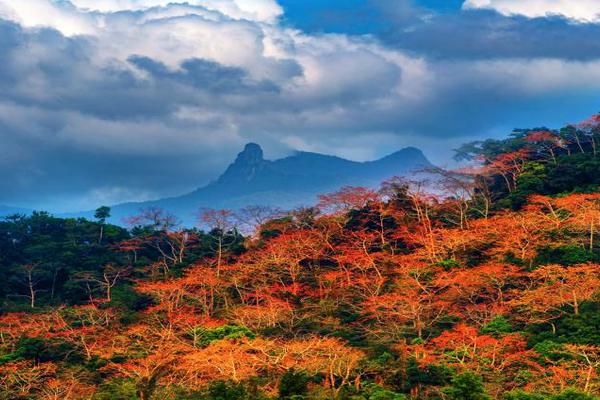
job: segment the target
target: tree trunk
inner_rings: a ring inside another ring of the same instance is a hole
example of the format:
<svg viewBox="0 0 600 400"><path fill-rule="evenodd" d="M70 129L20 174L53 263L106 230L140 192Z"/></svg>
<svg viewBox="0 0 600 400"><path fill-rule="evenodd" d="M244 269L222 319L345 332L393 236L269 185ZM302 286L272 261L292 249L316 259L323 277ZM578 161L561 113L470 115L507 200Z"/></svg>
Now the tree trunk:
<svg viewBox="0 0 600 400"><path fill-rule="evenodd" d="M30 295L30 305L32 309L35 308L35 291L33 281L32 272L30 269L28 272L28 283Z"/></svg>
<svg viewBox="0 0 600 400"><path fill-rule="evenodd" d="M594 235L595 225L593 219L590 225L590 229L589 246L589 250L591 254L593 252L594 244Z"/></svg>

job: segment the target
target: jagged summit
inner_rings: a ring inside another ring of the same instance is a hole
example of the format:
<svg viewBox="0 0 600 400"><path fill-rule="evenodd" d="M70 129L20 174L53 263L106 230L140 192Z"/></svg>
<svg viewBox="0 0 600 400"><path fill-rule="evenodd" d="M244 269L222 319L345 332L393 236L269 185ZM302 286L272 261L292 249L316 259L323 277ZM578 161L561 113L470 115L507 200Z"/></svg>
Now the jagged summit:
<svg viewBox="0 0 600 400"><path fill-rule="evenodd" d="M239 153L235 161L227 169L223 175L218 179L217 184L239 184L250 181L264 168L268 161L264 160L264 154L261 146L255 143L247 143L243 151Z"/></svg>
<svg viewBox="0 0 600 400"><path fill-rule="evenodd" d="M244 150L240 153L239 153L235 162L236 164L255 165L260 164L264 159L264 154L261 146L255 143L249 143L245 145Z"/></svg>
<svg viewBox="0 0 600 400"><path fill-rule="evenodd" d="M174 214L186 224L194 223L198 208L234 209L252 205L273 206L284 209L313 205L317 200L319 194L331 192L345 186L363 186L376 188L385 180L393 176L409 176L432 165L418 148L411 147L405 148L380 159L366 162L357 162L330 155L306 152L297 152L287 157L276 160L265 160L261 146L255 143L248 143L226 170L216 181L183 196L140 203L131 203L114 206L111 220L118 223L122 218L139 213L140 209L150 207L160 207Z"/></svg>

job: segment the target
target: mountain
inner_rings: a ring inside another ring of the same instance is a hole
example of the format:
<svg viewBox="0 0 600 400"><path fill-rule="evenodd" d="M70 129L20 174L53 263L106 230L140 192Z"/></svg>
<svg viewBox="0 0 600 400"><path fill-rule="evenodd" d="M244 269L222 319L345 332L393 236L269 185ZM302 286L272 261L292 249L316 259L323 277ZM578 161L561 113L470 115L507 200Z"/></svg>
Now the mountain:
<svg viewBox="0 0 600 400"><path fill-rule="evenodd" d="M160 207L174 214L186 224L193 224L198 209L203 207L235 209L250 205L267 205L287 209L314 204L319 194L330 192L347 185L377 187L385 179L398 175L409 175L414 172L432 165L418 148L408 147L376 161L356 162L333 156L307 152L297 152L293 155L282 159L272 161L264 159L263 150L258 144L248 143L236 159L216 181L183 196L139 203L129 203L113 206L111 222L118 223L125 217L137 214L141 209L149 207ZM84 215L90 218L91 212Z"/></svg>

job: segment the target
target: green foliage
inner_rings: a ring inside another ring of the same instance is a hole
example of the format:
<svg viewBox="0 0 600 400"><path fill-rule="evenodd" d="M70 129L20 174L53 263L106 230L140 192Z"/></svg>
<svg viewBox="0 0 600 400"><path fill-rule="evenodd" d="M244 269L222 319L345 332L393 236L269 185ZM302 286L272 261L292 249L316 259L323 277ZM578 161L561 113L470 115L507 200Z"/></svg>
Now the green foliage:
<svg viewBox="0 0 600 400"><path fill-rule="evenodd" d="M110 217L111 213L111 208L106 206L103 206L96 209L94 216L99 222L103 223Z"/></svg>
<svg viewBox="0 0 600 400"><path fill-rule="evenodd" d="M226 325L216 328L211 328L197 327L191 330L187 335L194 341L194 345L198 347L205 347L216 341L227 339L239 339L244 338L253 339L257 336L252 331L245 327L233 325Z"/></svg>
<svg viewBox="0 0 600 400"><path fill-rule="evenodd" d="M554 341L550 340L546 340L536 344L533 349L539 354L541 355L543 359L554 361L557 361L564 358L565 354L563 349L563 345Z"/></svg>
<svg viewBox="0 0 600 400"><path fill-rule="evenodd" d="M539 129L546 130L545 128L538 128L530 130L516 130L509 138L502 140L489 140L465 144L456 151L456 160L472 160L476 158L484 159L488 162L500 156L526 150L527 158L520 174L517 179L516 187L509 190L505 180L498 174L485 177L489 182L495 209L511 208L517 210L526 204L527 198L531 194L554 195L578 192L587 192L596 191L600 182L600 159L595 154L595 150L591 140L598 142L598 132L593 133L594 138L588 137L585 143L574 141L573 137L577 135L575 127L570 126L563 129L559 132L552 132L558 137L563 137L564 141L561 147L554 150L555 158L550 156L544 147L526 140L528 134Z"/></svg>
<svg viewBox="0 0 600 400"><path fill-rule="evenodd" d="M0 357L0 364L21 360L33 360L37 362L64 361L72 363L79 363L83 361L83 356L79 349L72 343L62 339L49 339L37 337L21 337L12 352Z"/></svg>
<svg viewBox="0 0 600 400"><path fill-rule="evenodd" d="M138 398L136 386L132 381L124 379L114 379L101 385L97 393L94 395L93 400L137 400Z"/></svg>
<svg viewBox="0 0 600 400"><path fill-rule="evenodd" d="M600 303L596 302L588 302L580 304L580 311L578 315L570 314L559 319L554 322L556 333L552 332L551 328L548 324L540 325L536 325L528 327L530 334L529 342L532 346L545 341L551 341L555 343L569 343L589 345L600 345Z"/></svg>
<svg viewBox="0 0 600 400"><path fill-rule="evenodd" d="M568 315L561 319L557 324L557 335L562 342L591 345L600 345L600 303L584 303L580 308L580 313L577 315Z"/></svg>
<svg viewBox="0 0 600 400"><path fill-rule="evenodd" d="M525 392L521 391L514 391L507 393L503 396L503 400L598 400L598 397L579 392L573 389L568 389L557 395L549 395L530 393Z"/></svg>
<svg viewBox="0 0 600 400"><path fill-rule="evenodd" d="M206 399L217 400L241 400L247 398L247 391L243 385L236 385L231 383L223 382L214 382L209 389L209 397Z"/></svg>
<svg viewBox="0 0 600 400"><path fill-rule="evenodd" d="M465 372L453 378L450 386L444 389L444 393L451 399L456 400L487 400L491 398L486 394L481 377L471 372Z"/></svg>
<svg viewBox="0 0 600 400"><path fill-rule="evenodd" d="M537 255L535 259L535 265L543 265L558 264L567 266L599 261L598 259L598 255L590 253L588 250L580 246L570 245L564 246L544 246L537 249Z"/></svg>
<svg viewBox="0 0 600 400"><path fill-rule="evenodd" d="M126 284L115 287L112 293L110 305L112 307L116 307L128 311L142 311L154 304L154 300L151 296L137 292L131 284Z"/></svg>
<svg viewBox="0 0 600 400"><path fill-rule="evenodd" d="M209 389L203 394L185 399L194 400L254 400L266 400L266 398L257 388L256 383L252 381L244 383L237 383L221 381L211 382Z"/></svg>
<svg viewBox="0 0 600 400"><path fill-rule="evenodd" d="M460 268L461 264L457 261L452 259L447 259L445 260L440 261L435 265L442 267L445 271L449 271L453 269Z"/></svg>
<svg viewBox="0 0 600 400"><path fill-rule="evenodd" d="M403 394L397 393L386 389L378 385L374 384L365 385L360 394L355 395L350 397L350 400L406 400L407 396Z"/></svg>
<svg viewBox="0 0 600 400"><path fill-rule="evenodd" d="M135 383L129 380L121 379L116 379L107 382L101 385L98 392L93 396L93 400L137 400L138 398L137 391Z"/></svg>
<svg viewBox="0 0 600 400"><path fill-rule="evenodd" d="M503 395L503 400L547 400L549 396L539 394L531 393L524 392L519 390L520 391L512 391L507 393Z"/></svg>
<svg viewBox="0 0 600 400"><path fill-rule="evenodd" d="M532 162L527 163L523 174L518 178L516 190L506 196L499 204L502 207L517 209L521 208L526 202L527 197L533 194L553 195L577 192L587 192L597 190L597 186L600 185L600 160L591 153L581 154L558 156L557 164Z"/></svg>
<svg viewBox="0 0 600 400"><path fill-rule="evenodd" d="M491 335L495 337L499 337L503 334L510 333L514 330L508 319L504 316L500 315L501 316L497 316L488 323L481 328L481 333Z"/></svg>
<svg viewBox="0 0 600 400"><path fill-rule="evenodd" d="M560 394L552 397L551 400L598 400L598 397L593 396L588 394L582 393L574 389L568 389Z"/></svg>
<svg viewBox="0 0 600 400"><path fill-rule="evenodd" d="M591 153L579 153L572 155L564 155L558 158L558 163L549 165L547 177L542 194L548 194L574 192L588 192L591 190L597 190L597 187L600 183L600 159L596 157Z"/></svg>
<svg viewBox="0 0 600 400"><path fill-rule="evenodd" d="M546 166L535 162L531 162L526 165L522 174L517 180L517 188L497 203L500 208L510 208L515 210L519 209L527 203L527 197L533 194L546 194L547 190L544 190L544 185L547 179L547 175Z"/></svg>
<svg viewBox="0 0 600 400"><path fill-rule="evenodd" d="M303 396L307 394L308 390L308 386L309 378L305 372L301 371L298 372L292 369L285 372L280 379L279 386L279 398L283 400L289 400L295 397L299 396Z"/></svg>
<svg viewBox="0 0 600 400"><path fill-rule="evenodd" d="M129 233L124 229L110 225L104 226L104 235L102 244L98 244L98 235L101 230L100 224L82 219L64 219L56 218L46 213L34 213L30 216L13 216L0 221L0 263L3 267L0 271L0 296L11 301L23 300L27 293L26 280L23 268L27 266L33 266L33 276L38 294L37 305L55 304L65 302L74 304L86 301L87 295L81 283L76 280L77 273L98 271L103 265L120 263L120 255L111 248L119 242L129 237Z"/></svg>
<svg viewBox="0 0 600 400"><path fill-rule="evenodd" d="M406 369L406 377L397 377L395 386L405 392L409 392L413 387L422 386L442 386L447 384L450 380L452 375L452 371L443 365L432 365L422 366L413 358L409 358Z"/></svg>
<svg viewBox="0 0 600 400"><path fill-rule="evenodd" d="M88 303L91 295L96 298L104 296L99 284L90 285L81 276L98 276L105 266L128 267L135 273L128 278L144 278L143 269L136 270L135 267L144 267L162 258L162 251L170 246L168 233L152 226L136 227L129 232L123 228L105 223L111 212L108 207L100 207L96 213L96 222L82 218L72 219L57 218L45 212L36 212L29 216L16 216L0 219L0 297L3 307L2 311L13 311L20 310L29 303L26 268L33 268L36 294L36 307L64 304L75 305ZM195 239L187 247L184 261L171 266L171 274L178 274L187 266L205 257L215 257L217 247L216 240L222 240L227 249L228 256L242 254L245 250L243 236L235 230L225 232L213 231L205 233L193 229L184 231ZM113 288L114 299L111 305L132 311L142 310L150 304L150 299L133 295L126 278ZM136 251L135 261L130 253L115 251L121 242L131 239L133 235L142 246Z"/></svg>

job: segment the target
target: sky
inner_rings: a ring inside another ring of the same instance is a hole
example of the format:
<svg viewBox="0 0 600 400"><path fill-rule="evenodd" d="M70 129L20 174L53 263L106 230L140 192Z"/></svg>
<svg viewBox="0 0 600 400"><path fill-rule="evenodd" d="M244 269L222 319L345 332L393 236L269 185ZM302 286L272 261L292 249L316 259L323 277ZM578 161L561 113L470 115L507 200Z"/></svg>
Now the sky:
<svg viewBox="0 0 600 400"><path fill-rule="evenodd" d="M323 152L355 160L373 160L406 146L419 146L434 163L449 164L453 149L462 143L488 137L503 137L514 128L547 126L552 128L578 121L600 110L600 0L186 0L0 0L0 203L59 212L92 209L99 205L172 196L197 188L216 178L247 142L261 143L268 159L282 157L296 150Z"/></svg>

